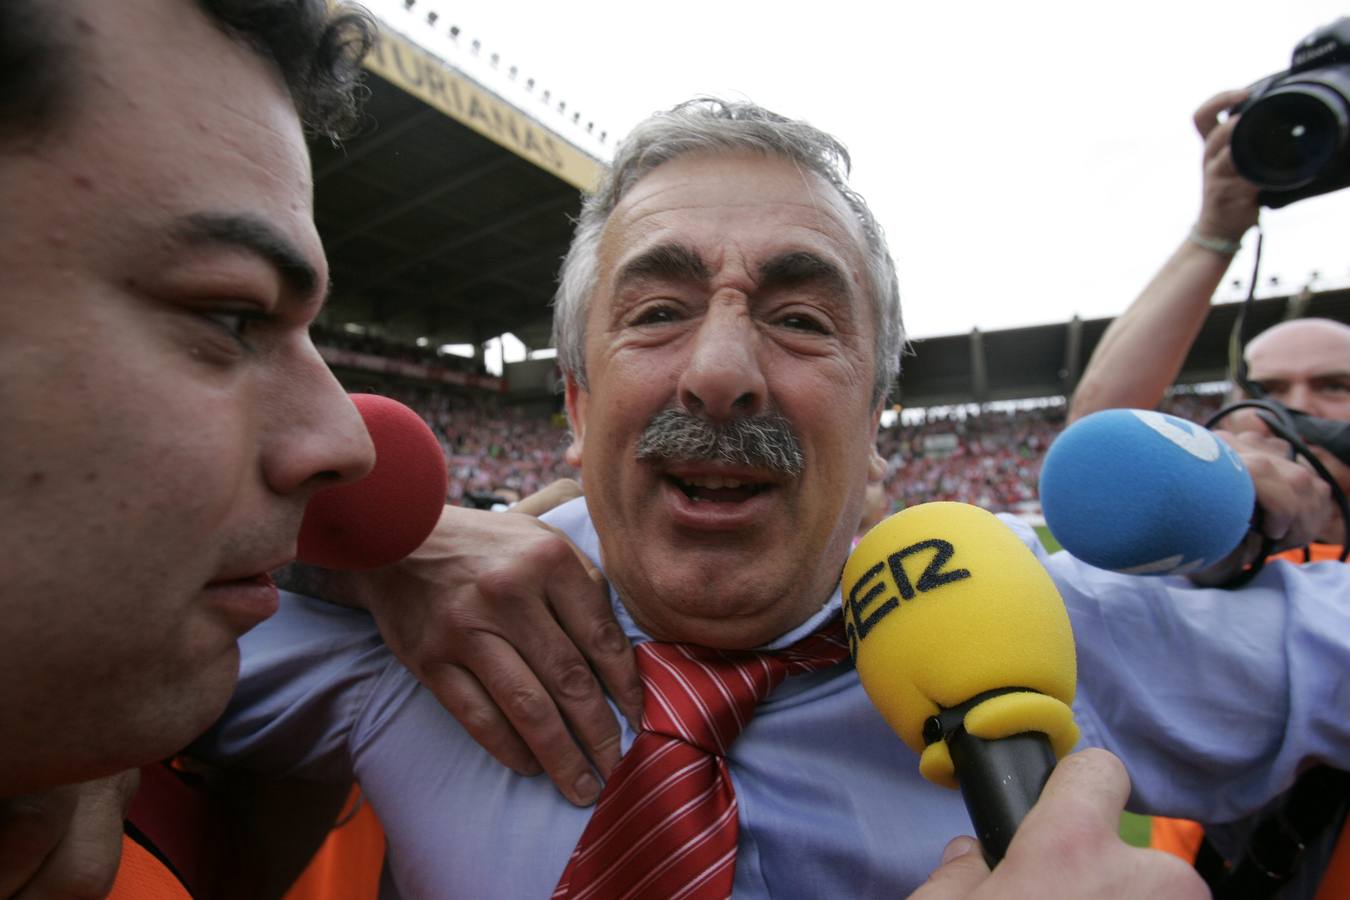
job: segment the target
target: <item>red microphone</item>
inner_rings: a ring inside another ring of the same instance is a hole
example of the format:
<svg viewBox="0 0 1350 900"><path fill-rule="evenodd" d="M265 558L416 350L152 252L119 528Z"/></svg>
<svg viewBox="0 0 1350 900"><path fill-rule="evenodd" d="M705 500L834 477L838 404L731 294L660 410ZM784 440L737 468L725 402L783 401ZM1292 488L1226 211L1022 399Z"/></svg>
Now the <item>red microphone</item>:
<svg viewBox="0 0 1350 900"><path fill-rule="evenodd" d="M354 394L350 397L364 419L375 448L376 459L372 472L357 481L321 490L308 503L298 538L297 558L300 562L331 569L354 570L375 568L401 560L422 544L438 522L445 501L448 479L446 462L439 441L418 414L398 401L374 394Z"/></svg>

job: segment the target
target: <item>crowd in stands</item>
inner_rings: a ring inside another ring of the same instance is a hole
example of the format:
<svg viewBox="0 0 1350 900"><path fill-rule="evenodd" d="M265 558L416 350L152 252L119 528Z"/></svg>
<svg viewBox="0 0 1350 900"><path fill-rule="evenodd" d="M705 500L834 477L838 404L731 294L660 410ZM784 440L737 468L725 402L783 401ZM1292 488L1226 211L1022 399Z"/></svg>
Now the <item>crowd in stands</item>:
<svg viewBox="0 0 1350 900"><path fill-rule="evenodd" d="M974 405L911 411L879 432L878 449L887 464L885 488L893 510L932 500L952 500L974 504L996 512L1035 512L1041 462L1051 442L1064 427L1066 408L1062 401L1048 401L1044 405L982 410ZM442 443L450 469L449 503L464 505L507 488L525 496L561 477L577 478L579 473L562 459L569 437L563 416L526 415L501 403L496 396L480 392L405 387L385 392L419 411ZM1164 405L1163 410L1200 423L1221 406L1222 393L1175 393Z"/></svg>
<svg viewBox="0 0 1350 900"><path fill-rule="evenodd" d="M966 407L922 411L919 420L882 430L879 435L879 452L887 462L886 491L894 509L932 500L951 500L974 504L993 511L1017 510L1035 499L1041 459L1056 434L1063 428L1065 412L1063 404L1040 409L980 413Z"/></svg>
<svg viewBox="0 0 1350 900"><path fill-rule="evenodd" d="M311 326L311 335L316 345L332 347L345 350L473 374L487 374L481 361L455 355L442 353L435 347L393 341L372 334L352 332L342 328L336 328L316 323Z"/></svg>
<svg viewBox="0 0 1350 900"><path fill-rule="evenodd" d="M886 490L894 510L930 500L951 500L973 504L997 512L1021 512L1036 508L1041 462L1051 442L1065 426L1066 407L1061 399L1043 405L980 411L976 406L950 407L917 411L910 421L879 432L879 451L887 463ZM1201 423L1220 407L1223 394L1176 392L1161 407L1166 412Z"/></svg>
<svg viewBox="0 0 1350 900"><path fill-rule="evenodd" d="M452 504L471 505L471 495L490 495L505 487L524 497L562 477L577 478L577 472L562 459L569 439L566 423L558 416L527 415L500 403L494 394L415 388L405 388L385 392L420 412L444 447L449 467L448 499Z"/></svg>

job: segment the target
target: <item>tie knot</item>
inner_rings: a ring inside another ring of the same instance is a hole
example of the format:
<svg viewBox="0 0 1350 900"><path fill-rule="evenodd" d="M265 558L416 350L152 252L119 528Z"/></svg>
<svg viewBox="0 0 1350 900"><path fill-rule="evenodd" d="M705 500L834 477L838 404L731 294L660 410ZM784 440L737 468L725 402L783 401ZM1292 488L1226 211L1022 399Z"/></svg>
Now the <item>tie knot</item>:
<svg viewBox="0 0 1350 900"><path fill-rule="evenodd" d="M637 662L646 697L642 721L643 729L685 741L709 753L724 756L754 714L755 709L788 675L817 670L838 663L847 656L847 646L835 628L812 635L782 651L721 650L693 645L649 641L636 646Z"/></svg>

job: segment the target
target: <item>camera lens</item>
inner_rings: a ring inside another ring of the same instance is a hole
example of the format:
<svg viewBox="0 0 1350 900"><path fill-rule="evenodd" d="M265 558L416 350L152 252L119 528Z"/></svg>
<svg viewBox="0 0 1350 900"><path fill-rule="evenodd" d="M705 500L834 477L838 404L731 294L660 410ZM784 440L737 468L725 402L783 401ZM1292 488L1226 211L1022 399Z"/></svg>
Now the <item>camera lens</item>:
<svg viewBox="0 0 1350 900"><path fill-rule="evenodd" d="M1262 96L1243 112L1230 140L1235 167L1243 177L1263 188L1274 190L1293 190L1312 182L1338 154L1346 142L1350 127L1345 101L1338 92L1322 85L1305 83L1281 86Z"/></svg>

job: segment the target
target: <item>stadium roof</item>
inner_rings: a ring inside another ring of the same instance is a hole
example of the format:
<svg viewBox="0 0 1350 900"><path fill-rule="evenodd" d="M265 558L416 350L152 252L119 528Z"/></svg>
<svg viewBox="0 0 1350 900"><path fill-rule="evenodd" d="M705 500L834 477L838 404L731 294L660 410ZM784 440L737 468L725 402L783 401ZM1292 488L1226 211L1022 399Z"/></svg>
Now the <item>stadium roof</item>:
<svg viewBox="0 0 1350 900"><path fill-rule="evenodd" d="M1074 320L1064 323L914 340L912 356L906 356L896 400L906 406L919 407L1069 395L1111 319ZM1225 380L1227 376L1229 336L1242 303L1226 303L1213 306L1184 364L1178 383L1188 385ZM1306 292L1291 296L1256 300L1245 333L1254 335L1287 317L1317 316L1350 323L1350 289L1313 294Z"/></svg>
<svg viewBox="0 0 1350 900"><path fill-rule="evenodd" d="M360 324L395 340L477 344L509 330L533 349L549 345L550 303L558 266L571 238L571 218L579 211L581 190L595 182L601 169L597 141L582 122L563 118L567 105L541 92L539 106L557 120L549 127L497 90L486 87L448 59L458 50L465 56L478 56L477 42L463 49L450 37L434 53L381 23L382 41L368 60L368 126L339 148L319 140L311 145L316 186L316 220L330 260L334 290L323 318L330 325ZM426 24L410 18L407 27Z"/></svg>

